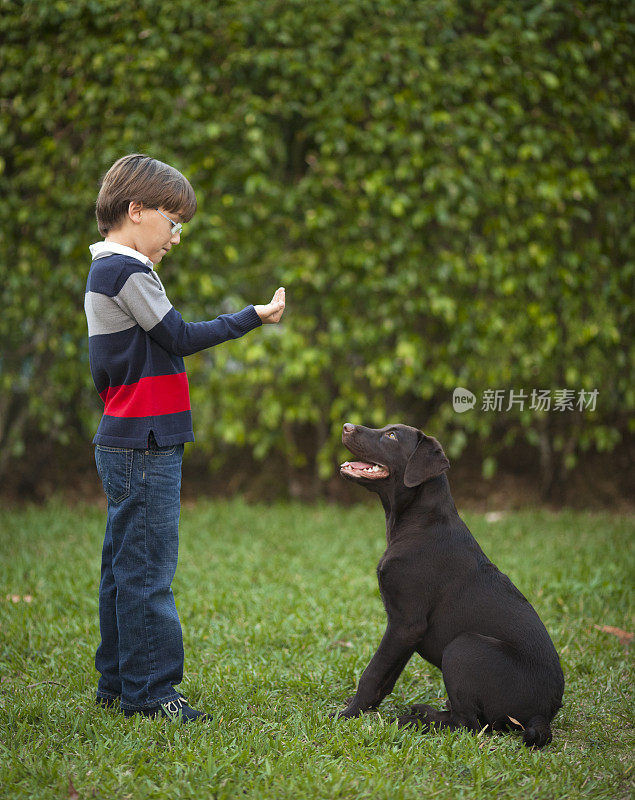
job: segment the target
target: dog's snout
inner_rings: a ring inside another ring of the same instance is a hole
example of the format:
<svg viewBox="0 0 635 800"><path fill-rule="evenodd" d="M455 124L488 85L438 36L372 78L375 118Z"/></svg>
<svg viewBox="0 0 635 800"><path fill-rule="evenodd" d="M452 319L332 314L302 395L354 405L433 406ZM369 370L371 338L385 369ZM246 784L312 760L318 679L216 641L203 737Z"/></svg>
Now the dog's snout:
<svg viewBox="0 0 635 800"><path fill-rule="evenodd" d="M347 422L343 426L343 433L346 434L352 434L355 429L355 425Z"/></svg>

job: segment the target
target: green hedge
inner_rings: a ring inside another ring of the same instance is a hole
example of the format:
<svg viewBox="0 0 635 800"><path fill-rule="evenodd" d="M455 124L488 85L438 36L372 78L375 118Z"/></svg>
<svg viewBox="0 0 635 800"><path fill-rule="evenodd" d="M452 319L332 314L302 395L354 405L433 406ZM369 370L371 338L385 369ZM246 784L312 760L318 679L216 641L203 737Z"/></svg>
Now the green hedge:
<svg viewBox="0 0 635 800"><path fill-rule="evenodd" d="M585 450L613 448L628 432L627 415L633 409L631 292L633 278L632 151L633 22L626 3L506 0L239 0L235 2L80 0L3 2L1 158L0 472L11 469L31 431L69 445L92 437L101 405L90 382L83 303L89 244L98 239L93 210L101 175L123 153L142 151L171 163L191 178L200 206L179 247L160 268L170 297L187 319L205 319L250 302L266 302L279 284L288 288L285 322L188 359L198 448L217 455L240 448L285 466L284 481L300 469L313 475L316 487L334 471L342 422L408 421L440 436L452 458L475 441L488 456L483 469L493 472L497 450L519 439L540 450L547 492ZM485 389L599 389L596 412L483 411L479 402ZM467 386L479 399L475 409L460 415L452 411L452 389Z"/></svg>

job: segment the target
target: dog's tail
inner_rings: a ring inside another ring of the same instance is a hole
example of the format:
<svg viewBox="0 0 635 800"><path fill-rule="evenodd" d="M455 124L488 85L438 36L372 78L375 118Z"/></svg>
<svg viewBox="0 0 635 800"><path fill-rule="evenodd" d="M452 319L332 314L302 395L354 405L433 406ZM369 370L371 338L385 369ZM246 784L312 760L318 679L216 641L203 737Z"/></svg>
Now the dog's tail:
<svg viewBox="0 0 635 800"><path fill-rule="evenodd" d="M528 747L541 748L550 743L552 739L552 734L549 722L544 716L535 716L530 719L523 732L523 742Z"/></svg>

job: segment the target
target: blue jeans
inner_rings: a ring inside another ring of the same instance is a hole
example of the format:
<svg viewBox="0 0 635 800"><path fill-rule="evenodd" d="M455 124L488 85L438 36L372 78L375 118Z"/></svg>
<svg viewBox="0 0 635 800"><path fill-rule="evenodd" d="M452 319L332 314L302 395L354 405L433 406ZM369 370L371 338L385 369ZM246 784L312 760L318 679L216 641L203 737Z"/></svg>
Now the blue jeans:
<svg viewBox="0 0 635 800"><path fill-rule="evenodd" d="M120 696L122 708L141 709L179 698L174 686L182 681L184 657L181 627L171 587L177 564L181 474L183 444L159 448L151 435L147 449L122 449L95 445L96 464L107 498L107 521L103 547L99 596L99 611L101 642L96 654L95 665L101 676L98 683L97 696L107 700Z"/></svg>

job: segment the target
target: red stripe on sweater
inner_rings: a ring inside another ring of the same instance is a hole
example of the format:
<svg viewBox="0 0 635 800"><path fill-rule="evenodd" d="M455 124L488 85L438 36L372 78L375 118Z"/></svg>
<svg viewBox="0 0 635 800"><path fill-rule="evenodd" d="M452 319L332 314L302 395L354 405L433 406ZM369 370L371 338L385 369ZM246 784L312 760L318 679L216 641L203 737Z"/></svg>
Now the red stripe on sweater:
<svg viewBox="0 0 635 800"><path fill-rule="evenodd" d="M154 416L182 412L191 410L187 376L184 372L179 374L146 377L141 379L136 383L109 388L100 393L101 397L105 404L104 415L128 418Z"/></svg>

